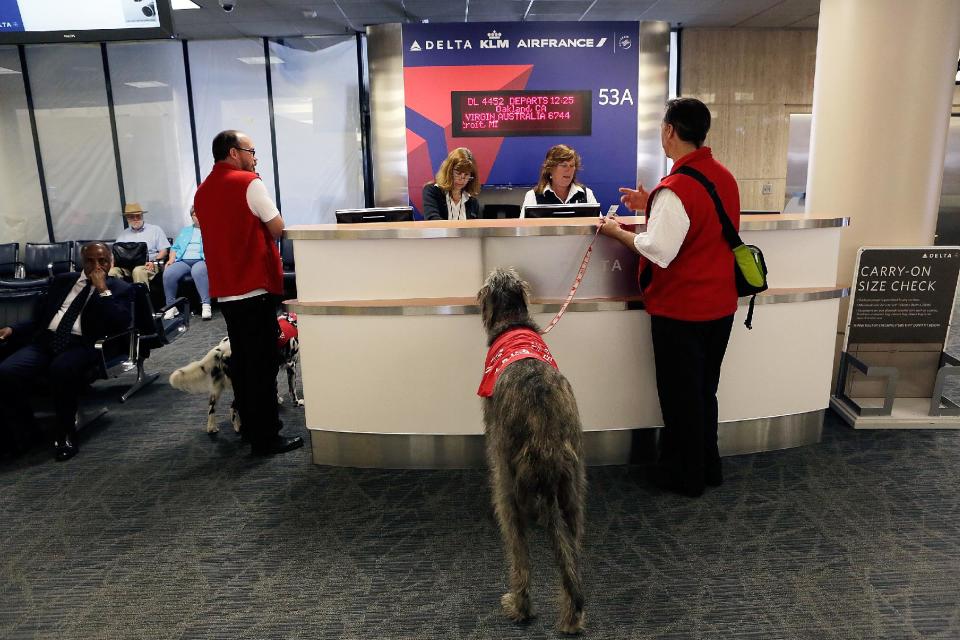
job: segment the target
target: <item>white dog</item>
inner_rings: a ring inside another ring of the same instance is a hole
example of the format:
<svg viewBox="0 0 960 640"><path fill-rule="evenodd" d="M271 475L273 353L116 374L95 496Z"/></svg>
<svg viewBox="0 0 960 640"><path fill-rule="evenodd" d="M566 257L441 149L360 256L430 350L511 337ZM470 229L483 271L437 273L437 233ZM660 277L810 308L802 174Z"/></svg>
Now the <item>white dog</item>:
<svg viewBox="0 0 960 640"><path fill-rule="evenodd" d="M229 365L231 352L229 338L224 338L202 358L174 371L169 378L170 385L177 389L190 393L207 393L209 401L207 425L206 429L207 433L215 433L219 431L215 417L215 409L217 401L225 389L232 388ZM296 366L299 356L299 344L297 336L292 336L281 347L281 354L287 374L288 386L292 398L297 406L303 406L304 402L297 394L295 382ZM230 419L235 431L240 433L241 423L234 401L231 405ZM283 397L278 394L278 404L283 403Z"/></svg>

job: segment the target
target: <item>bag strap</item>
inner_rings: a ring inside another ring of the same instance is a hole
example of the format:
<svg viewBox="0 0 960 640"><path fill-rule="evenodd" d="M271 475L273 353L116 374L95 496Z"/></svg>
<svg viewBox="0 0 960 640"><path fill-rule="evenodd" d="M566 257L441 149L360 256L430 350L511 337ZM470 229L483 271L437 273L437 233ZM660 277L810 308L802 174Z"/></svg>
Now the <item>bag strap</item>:
<svg viewBox="0 0 960 640"><path fill-rule="evenodd" d="M714 184L703 174L697 170L685 165L675 170L673 174L682 174L694 179L702 185L707 191L713 202L721 224L723 235L732 250L744 244L743 243L737 231L727 215L721 200L718 195Z"/></svg>

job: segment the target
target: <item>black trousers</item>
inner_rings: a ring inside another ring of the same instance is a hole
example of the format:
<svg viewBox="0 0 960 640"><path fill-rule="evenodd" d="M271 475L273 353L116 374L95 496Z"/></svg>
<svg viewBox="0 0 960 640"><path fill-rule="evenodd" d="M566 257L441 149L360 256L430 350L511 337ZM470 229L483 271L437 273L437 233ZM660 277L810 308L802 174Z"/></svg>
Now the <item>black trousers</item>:
<svg viewBox="0 0 960 640"><path fill-rule="evenodd" d="M275 296L265 294L236 301L221 302L220 307L226 322L231 349L229 369L236 405L242 424L241 431L244 438L254 446L265 445L274 439L282 427L278 412L276 381L280 364L279 351L277 344L278 328Z"/></svg>
<svg viewBox="0 0 960 640"><path fill-rule="evenodd" d="M722 364L732 327L733 315L716 320L699 322L684 321L656 316L651 316L651 330L655 361L658 394L665 425L660 438L659 470L679 486L693 491L702 490L707 476L720 475L721 469L717 436L718 409L716 396Z"/></svg>
<svg viewBox="0 0 960 640"><path fill-rule="evenodd" d="M56 418L56 431L52 435L53 441L73 432L80 395L87 385L87 375L97 356L97 352L78 337L62 352L56 355L49 347L52 332L45 331L0 362L0 423L8 437L20 440L26 438L26 432L33 426L33 413L28 400L40 379L47 378L54 403Z"/></svg>

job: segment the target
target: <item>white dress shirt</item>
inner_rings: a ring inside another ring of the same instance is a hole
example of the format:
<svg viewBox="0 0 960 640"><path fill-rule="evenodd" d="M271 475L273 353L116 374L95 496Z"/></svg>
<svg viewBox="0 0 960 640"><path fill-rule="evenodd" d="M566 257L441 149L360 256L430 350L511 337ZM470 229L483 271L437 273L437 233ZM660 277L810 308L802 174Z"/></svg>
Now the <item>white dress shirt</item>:
<svg viewBox="0 0 960 640"><path fill-rule="evenodd" d="M89 281L85 272L81 272L80 276L65 298L60 308L53 318L47 328L52 331L56 331L60 323L62 318L73 301ZM81 328L82 309L71 329L71 334L79 336L82 335ZM84 305L84 309L89 302L93 295L97 295L97 291L91 291Z"/></svg>
<svg viewBox="0 0 960 640"><path fill-rule="evenodd" d="M676 258L690 226L690 220L680 199L674 192L667 188L662 188L656 192L645 232L638 233L634 239L634 245L639 253L658 266L665 268Z"/></svg>
<svg viewBox="0 0 960 640"><path fill-rule="evenodd" d="M564 204L569 203L572 198L579 193L586 193L586 203L598 203L591 189L574 183L571 186L568 194L565 200L561 199L549 185L544 188L544 193L551 192ZM520 218L525 218L525 210L527 206L537 205L535 189L531 189L526 192L520 214Z"/></svg>
<svg viewBox="0 0 960 640"><path fill-rule="evenodd" d="M464 191L461 192L461 197L459 203L454 203L449 192L445 191L446 202L449 220L466 220L465 204L470 197L470 195Z"/></svg>

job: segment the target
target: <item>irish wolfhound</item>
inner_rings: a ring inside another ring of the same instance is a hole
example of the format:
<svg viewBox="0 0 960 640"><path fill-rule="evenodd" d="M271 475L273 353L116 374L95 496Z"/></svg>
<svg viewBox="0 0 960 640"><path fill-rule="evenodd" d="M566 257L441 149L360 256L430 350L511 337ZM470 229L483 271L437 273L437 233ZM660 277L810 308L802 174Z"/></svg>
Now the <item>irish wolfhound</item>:
<svg viewBox="0 0 960 640"><path fill-rule="evenodd" d="M518 623L532 617L529 589L530 572L527 533L532 520L545 523L560 570L562 589L558 630L572 635L584 630L584 600L580 567L586 485L580 418L575 398L568 380L560 373L539 336L539 329L527 312L528 287L512 269L495 269L477 295L490 349L481 386L488 461L490 467L493 501L509 564L510 590L500 598L506 615Z"/></svg>

